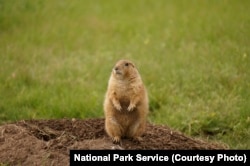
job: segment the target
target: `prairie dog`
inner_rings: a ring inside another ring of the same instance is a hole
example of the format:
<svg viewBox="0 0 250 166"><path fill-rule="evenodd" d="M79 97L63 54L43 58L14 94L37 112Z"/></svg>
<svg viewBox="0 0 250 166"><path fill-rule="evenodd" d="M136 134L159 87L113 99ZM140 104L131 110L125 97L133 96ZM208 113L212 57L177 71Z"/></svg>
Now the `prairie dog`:
<svg viewBox="0 0 250 166"><path fill-rule="evenodd" d="M147 92L145 88L140 75L134 64L130 61L126 60L119 60L115 65L113 69L108 83L108 87L105 98L104 103L105 125L105 129L107 133L112 139L114 143L119 143L122 137L132 138L139 141L141 140L141 136L145 130L146 120L148 112L148 99Z"/></svg>

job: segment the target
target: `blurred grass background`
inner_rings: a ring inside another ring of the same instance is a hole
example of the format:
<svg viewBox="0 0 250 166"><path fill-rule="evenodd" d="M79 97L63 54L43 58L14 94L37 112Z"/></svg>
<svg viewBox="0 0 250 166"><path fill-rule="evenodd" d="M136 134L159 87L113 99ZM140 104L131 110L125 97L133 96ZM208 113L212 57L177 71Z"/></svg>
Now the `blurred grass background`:
<svg viewBox="0 0 250 166"><path fill-rule="evenodd" d="M131 59L138 67L148 91L150 100L150 110L149 121L153 123L164 124L183 132L189 135L226 143L232 149L250 149L250 143L250 22L250 1L246 0L237 1L233 0L201 0L177 0L129 0L125 1L119 0L74 0L0 0L0 123L4 123L23 119L88 118L103 117L103 100L112 67L117 60L123 58Z"/></svg>

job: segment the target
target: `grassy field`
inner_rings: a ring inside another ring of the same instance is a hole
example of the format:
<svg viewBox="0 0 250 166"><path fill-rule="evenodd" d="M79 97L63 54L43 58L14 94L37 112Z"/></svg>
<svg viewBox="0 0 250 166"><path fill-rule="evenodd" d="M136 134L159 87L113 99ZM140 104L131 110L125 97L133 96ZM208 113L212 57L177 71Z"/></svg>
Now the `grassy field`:
<svg viewBox="0 0 250 166"><path fill-rule="evenodd" d="M65 0L0 0L0 123L4 123L24 119L85 118L103 117L103 100L111 70L116 60L124 58L131 59L138 67L148 91L150 100L150 110L149 121L158 124L164 124L183 132L189 135L226 143L233 149L250 149L250 15L250 1L246 0L237 1L233 0L201 0L180 0L176 1L172 0L105 0L77 0L73 1Z"/></svg>

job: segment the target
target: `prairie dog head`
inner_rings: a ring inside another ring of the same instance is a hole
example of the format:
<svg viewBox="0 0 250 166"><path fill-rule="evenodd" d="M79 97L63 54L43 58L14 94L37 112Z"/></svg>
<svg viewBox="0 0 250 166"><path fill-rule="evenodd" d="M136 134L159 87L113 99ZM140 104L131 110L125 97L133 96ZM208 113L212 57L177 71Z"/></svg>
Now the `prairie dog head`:
<svg viewBox="0 0 250 166"><path fill-rule="evenodd" d="M135 66L131 61L127 60L119 60L115 65L112 72L113 77L115 77L115 78L120 80L124 80L128 79L129 80L134 78L139 77L138 71L137 70Z"/></svg>

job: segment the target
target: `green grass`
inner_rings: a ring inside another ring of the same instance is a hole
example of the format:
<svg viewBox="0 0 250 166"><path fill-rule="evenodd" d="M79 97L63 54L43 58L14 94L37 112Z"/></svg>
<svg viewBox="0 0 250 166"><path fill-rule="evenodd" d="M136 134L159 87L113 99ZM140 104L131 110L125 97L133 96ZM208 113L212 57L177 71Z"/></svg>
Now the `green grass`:
<svg viewBox="0 0 250 166"><path fill-rule="evenodd" d="M89 0L77 1L45 0L12 0L6 1L0 0L0 123L15 121L22 119L61 118L78 118L103 117L102 105L111 69L118 59L125 58L133 60L138 67L148 90L151 109L149 119L152 123L164 124L181 131L189 135L226 143L233 149L250 149L250 144L250 41L250 19L249 10L250 2L246 0L239 1L229 0L218 1L214 0L191 1L179 0L133 0L122 1L118 0L96 1Z"/></svg>

